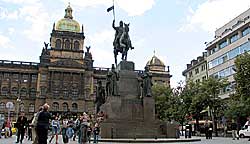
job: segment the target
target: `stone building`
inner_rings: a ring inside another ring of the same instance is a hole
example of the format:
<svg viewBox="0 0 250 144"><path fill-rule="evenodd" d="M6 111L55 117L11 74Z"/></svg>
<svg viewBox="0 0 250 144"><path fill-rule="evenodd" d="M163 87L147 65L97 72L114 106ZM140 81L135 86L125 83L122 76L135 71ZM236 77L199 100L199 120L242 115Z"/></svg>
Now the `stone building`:
<svg viewBox="0 0 250 144"><path fill-rule="evenodd" d="M40 57L40 63L27 62L9 61L0 60L0 81L1 91L0 108L1 112L6 111L5 104L9 101L14 103L14 107L11 111L11 116L15 117L16 111L24 111L28 115L32 115L38 108L38 107L46 102L51 106L50 111L58 113L64 113L69 112L74 113L86 111L91 111L94 109L93 98L93 62L89 47L84 53L84 38L85 40L83 25L81 28L78 22L73 19L72 13L72 9L69 5L65 10L65 16L54 25L52 31L50 39L50 45L46 42Z"/></svg>
<svg viewBox="0 0 250 144"><path fill-rule="evenodd" d="M0 114L4 114L7 116L6 102L11 102L15 105L10 111L10 115L12 119L15 119L19 111L24 111L28 117L33 116L33 113L38 110L39 106L47 103L51 106L50 111L53 113L65 114L69 113L75 115L84 112L94 113L95 109L94 99L95 101L95 90L98 80L102 80L104 85L109 68L93 67L93 59L90 51L90 47L86 47L86 51L84 48L84 42L85 38L83 25L81 26L77 21L73 19L72 13L72 9L69 5L65 10L65 16L56 23L54 23L50 38L50 43L45 43L40 56L40 63L30 62L16 61L0 60ZM160 81L161 76L163 82L169 85L170 78L169 69L165 72L165 66L158 58L154 57L148 64L151 68L155 81ZM142 71L137 71L139 75Z"/></svg>
<svg viewBox="0 0 250 144"><path fill-rule="evenodd" d="M153 83L164 84L169 87L170 87L170 79L172 76L171 74L170 76L170 71L169 66L167 66L167 70L165 70L166 67L164 63L158 58L154 55L147 63L146 66L148 66L150 71L152 74L152 81Z"/></svg>
<svg viewBox="0 0 250 144"><path fill-rule="evenodd" d="M200 82L207 79L208 78L207 71L207 63L206 59L207 53L205 52L203 52L203 55L198 57L196 58L198 59L194 59L190 62L192 63L187 64L187 68L182 72L183 76L185 76L185 78L186 82L191 81L196 82Z"/></svg>

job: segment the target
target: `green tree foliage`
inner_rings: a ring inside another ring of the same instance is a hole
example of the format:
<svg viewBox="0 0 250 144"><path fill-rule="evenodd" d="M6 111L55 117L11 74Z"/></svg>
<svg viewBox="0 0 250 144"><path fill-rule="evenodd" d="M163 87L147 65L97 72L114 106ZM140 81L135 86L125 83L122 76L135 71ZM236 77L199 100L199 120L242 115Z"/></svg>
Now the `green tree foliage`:
<svg viewBox="0 0 250 144"><path fill-rule="evenodd" d="M228 103L228 108L226 112L226 116L230 118L234 118L235 119L239 117L246 117L250 115L250 54L248 53L244 53L236 58L235 63L235 70L236 72L234 76L236 83L236 92L233 96L232 94Z"/></svg>
<svg viewBox="0 0 250 144"><path fill-rule="evenodd" d="M173 109L171 107L172 93L172 89L164 85L160 84L154 84L152 88L153 95L155 96L156 113L157 115L160 120L171 120L172 116L171 112Z"/></svg>

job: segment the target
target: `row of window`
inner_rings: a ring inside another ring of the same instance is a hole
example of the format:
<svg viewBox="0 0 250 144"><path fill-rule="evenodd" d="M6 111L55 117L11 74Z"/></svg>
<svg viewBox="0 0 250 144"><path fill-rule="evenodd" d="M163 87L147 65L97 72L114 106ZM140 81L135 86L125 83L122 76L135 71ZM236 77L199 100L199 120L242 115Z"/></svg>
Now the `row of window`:
<svg viewBox="0 0 250 144"><path fill-rule="evenodd" d="M74 50L79 50L80 43L77 41L74 42L72 47L70 40L68 40L68 39L64 41L64 44L61 43L63 42L59 39L56 40L56 44L55 48L58 49Z"/></svg>
<svg viewBox="0 0 250 144"><path fill-rule="evenodd" d="M59 111L60 110L59 105L59 103L55 102L52 104L52 111ZM62 110L66 112L66 111L70 111L69 110L68 102L67 104L66 102L62 104ZM78 110L78 106L77 103L73 103L72 106L72 111L77 111Z"/></svg>
<svg viewBox="0 0 250 144"><path fill-rule="evenodd" d="M17 87L13 87L10 92L8 87L2 87L1 91L1 95L3 95L7 96L9 93L9 92L13 95L17 95L19 93L19 89ZM26 96L28 92L28 90L27 89L23 87L23 88L20 89L20 96ZM29 92L30 92L30 96L32 97L35 97L36 93L36 89L35 88L31 88Z"/></svg>
<svg viewBox="0 0 250 144"><path fill-rule="evenodd" d="M235 81L230 83L222 89L220 90L220 94L224 94L235 91L236 86L236 82Z"/></svg>
<svg viewBox="0 0 250 144"><path fill-rule="evenodd" d="M201 71L202 72L206 70L207 69L206 64L203 64L200 69L200 67L199 67L195 69L195 74L197 74ZM189 77L193 77L193 72L191 70L189 73Z"/></svg>
<svg viewBox="0 0 250 144"><path fill-rule="evenodd" d="M228 60L232 59L239 55L244 53L245 52L250 51L250 43L248 42L247 42L243 44L238 47L237 47L217 58L209 62L208 61L208 65L209 69L210 69L227 61Z"/></svg>
<svg viewBox="0 0 250 144"><path fill-rule="evenodd" d="M234 71L235 67L236 66L231 66L229 67L224 69L220 71L213 74L212 76L215 78L224 78L229 76L235 74L235 69Z"/></svg>
<svg viewBox="0 0 250 144"><path fill-rule="evenodd" d="M240 37L238 34L237 32L236 34L232 36L229 38L229 43L226 38L223 42L219 43L219 46L212 49L207 52L210 54L210 55L225 47L230 44L238 40ZM243 37L250 33L250 28L248 27L244 29L241 33L242 33L242 37Z"/></svg>
<svg viewBox="0 0 250 144"><path fill-rule="evenodd" d="M4 74L0 74L0 80L3 79L10 80L8 79L13 79L13 80L18 82L19 80L19 78L23 79L20 81L25 82L27 82L29 79L29 75L25 74L22 75L18 74L12 74L11 76L11 73L2 73ZM31 75L31 81L33 82L37 81L37 75Z"/></svg>
<svg viewBox="0 0 250 144"><path fill-rule="evenodd" d="M33 112L31 113L35 112L35 105L31 103L30 105L29 103L28 112ZM0 105L0 111L4 111L6 108L6 104L3 102L1 102ZM25 108L24 103L21 103L19 106L19 111L25 111ZM15 111L15 104L13 102L14 105L12 110L11 108L11 111Z"/></svg>

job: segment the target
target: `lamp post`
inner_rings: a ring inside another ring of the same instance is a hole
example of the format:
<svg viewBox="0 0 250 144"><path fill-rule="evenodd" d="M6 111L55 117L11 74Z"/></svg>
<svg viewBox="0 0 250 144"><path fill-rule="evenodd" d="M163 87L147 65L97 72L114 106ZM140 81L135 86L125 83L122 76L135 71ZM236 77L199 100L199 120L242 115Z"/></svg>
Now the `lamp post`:
<svg viewBox="0 0 250 144"><path fill-rule="evenodd" d="M16 101L17 101L17 105L16 116L16 122L18 118L19 109L21 100L19 96Z"/></svg>

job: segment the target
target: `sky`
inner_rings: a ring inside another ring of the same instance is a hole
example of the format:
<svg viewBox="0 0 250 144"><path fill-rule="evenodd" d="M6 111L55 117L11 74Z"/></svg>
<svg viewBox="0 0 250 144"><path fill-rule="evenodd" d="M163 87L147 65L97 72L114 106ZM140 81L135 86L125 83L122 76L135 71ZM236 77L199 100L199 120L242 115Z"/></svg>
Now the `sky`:
<svg viewBox="0 0 250 144"><path fill-rule="evenodd" d="M116 26L121 19L126 23L130 23L130 29L129 33L132 43L135 49L128 52L128 60L134 62L137 70L142 70L154 54L164 62L166 66L170 66L170 74L174 76L171 79L171 86L175 87L180 80L185 80L181 73L186 69L186 64L200 55L205 51L205 43L213 40L215 30L219 28L250 7L250 0L115 0L115 14ZM106 11L108 7L112 6L112 0L0 0L0 60L22 61L39 62L39 57L45 42L49 42L51 32L54 23L63 18L65 9L69 2L73 10L73 15L74 19L84 26L85 42L85 46L91 46L91 50L93 57L95 67L110 67L114 63L113 52L113 42L115 32L112 27L113 13Z"/></svg>

